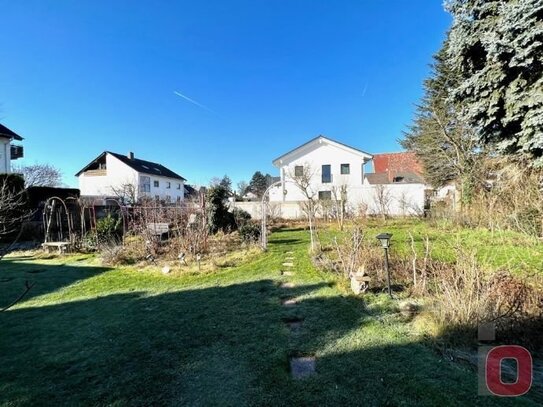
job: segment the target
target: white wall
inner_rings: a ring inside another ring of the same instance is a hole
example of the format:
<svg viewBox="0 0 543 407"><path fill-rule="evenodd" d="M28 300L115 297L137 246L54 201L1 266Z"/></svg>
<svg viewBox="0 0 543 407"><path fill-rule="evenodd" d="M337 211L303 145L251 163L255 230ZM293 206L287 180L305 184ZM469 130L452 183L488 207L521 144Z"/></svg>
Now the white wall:
<svg viewBox="0 0 543 407"><path fill-rule="evenodd" d="M310 169L310 173L312 174L311 193L318 197L318 191L330 191L333 186L347 185L350 187L361 187L364 183L364 176L363 165L369 160L360 154L357 154L346 149L325 143L323 143L308 149L301 149L292 155L287 162L279 165L279 169L281 178L284 183L284 189L286 193L285 195L280 187L270 192L270 200L276 202L289 202L303 200L304 196L297 186L287 181L291 180L295 170L295 166L303 166ZM332 183L322 183L322 165L331 165ZM341 175L340 170L341 164L350 164L350 175Z"/></svg>
<svg viewBox="0 0 543 407"><path fill-rule="evenodd" d="M386 211L388 216L412 216L421 215L424 209L426 185L421 184L391 184L387 185L383 185L384 191L384 195L388 197ZM353 186L347 188L347 207L349 212L354 215L380 215L382 212L377 198L379 186L373 185L369 186ZM267 211L273 213L273 216L286 219L299 219L304 217L298 202L291 201L281 202L273 201L270 202L271 210ZM261 219L261 206L260 202L236 202L231 205L248 211L254 219ZM323 215L322 211L319 215Z"/></svg>
<svg viewBox="0 0 543 407"><path fill-rule="evenodd" d="M79 175L79 186L82 196L112 196L115 189L127 184L135 185L138 192L138 199L144 194L139 192L139 186L141 182L140 176L150 176L150 191L144 195L153 198L158 195L160 200L165 200L167 196L171 196L171 202L175 203L178 197L184 200L184 182L181 180L158 176L144 174L140 174L136 171L112 155L106 154L106 175L92 175L92 172L88 173L83 173ZM154 187L154 181L158 181L160 186ZM167 182L171 182L171 187L167 189Z"/></svg>
<svg viewBox="0 0 543 407"><path fill-rule="evenodd" d="M10 139L2 137L0 137L0 173L11 173L11 154Z"/></svg>

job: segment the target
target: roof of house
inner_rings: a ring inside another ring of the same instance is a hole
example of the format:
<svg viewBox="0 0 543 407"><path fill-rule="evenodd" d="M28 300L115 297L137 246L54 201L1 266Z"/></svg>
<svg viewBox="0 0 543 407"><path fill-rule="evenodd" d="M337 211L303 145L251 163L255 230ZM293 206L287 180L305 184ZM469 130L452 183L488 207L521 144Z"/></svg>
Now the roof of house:
<svg viewBox="0 0 543 407"><path fill-rule="evenodd" d="M388 172L382 172L378 173L369 173L364 175L370 185L389 184L413 184L424 183L423 178L418 174L406 172L402 172L394 173L394 177L390 177Z"/></svg>
<svg viewBox="0 0 543 407"><path fill-rule="evenodd" d="M23 139L23 138L11 130L1 124L0 125L0 137L3 137L13 139L20 141L24 140Z"/></svg>
<svg viewBox="0 0 543 407"><path fill-rule="evenodd" d="M338 146L346 149L358 154L366 155L370 160L372 157L372 155L364 151L347 145L322 135L320 135L295 148L275 159L272 163L276 165L282 160L293 153L299 150L312 144L321 143L324 141L330 144Z"/></svg>
<svg viewBox="0 0 543 407"><path fill-rule="evenodd" d="M418 160L414 152L398 152L394 153L382 153L373 155L374 173L385 173L389 172L395 174L402 172L407 173L411 173L421 175L423 172L422 166Z"/></svg>
<svg viewBox="0 0 543 407"><path fill-rule="evenodd" d="M105 151L92 161L75 175L78 176L85 171L94 163L108 153L118 159L131 168L140 173L182 180L186 182L185 178L167 168L160 164L136 158L132 159L125 155L111 152L109 151Z"/></svg>

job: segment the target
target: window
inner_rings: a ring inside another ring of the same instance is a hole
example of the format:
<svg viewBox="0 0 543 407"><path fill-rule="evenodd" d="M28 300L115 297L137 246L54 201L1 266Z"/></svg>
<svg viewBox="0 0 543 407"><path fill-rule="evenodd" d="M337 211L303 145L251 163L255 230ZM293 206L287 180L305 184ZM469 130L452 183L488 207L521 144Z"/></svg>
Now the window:
<svg viewBox="0 0 543 407"><path fill-rule="evenodd" d="M318 196L319 200L330 200L332 199L331 192L332 191L319 191Z"/></svg>
<svg viewBox="0 0 543 407"><path fill-rule="evenodd" d="M341 171L339 172L343 175L347 175L350 174L350 164L341 164L340 169Z"/></svg>
<svg viewBox="0 0 543 407"><path fill-rule="evenodd" d="M303 176L304 170L303 171L303 166L295 166L295 170L294 173L295 177L299 177Z"/></svg>
<svg viewBox="0 0 543 407"><path fill-rule="evenodd" d="M169 189L171 188L171 183L170 182L166 182L166 188Z"/></svg>
<svg viewBox="0 0 543 407"><path fill-rule="evenodd" d="M181 189L181 185L179 182L177 185L177 189L180 190Z"/></svg>
<svg viewBox="0 0 543 407"><path fill-rule="evenodd" d="M179 195L176 200L179 205L181 202L181 198Z"/></svg>
<svg viewBox="0 0 543 407"><path fill-rule="evenodd" d="M159 186L159 182L158 180L154 180L153 182L153 186L156 188L160 187Z"/></svg>
<svg viewBox="0 0 543 407"><path fill-rule="evenodd" d="M158 202L160 201L160 199L159 195L155 195L155 201Z"/></svg>
<svg viewBox="0 0 543 407"><path fill-rule="evenodd" d="M171 202L171 197L170 195L166 195L165 200L168 204L169 203Z"/></svg>
<svg viewBox="0 0 543 407"><path fill-rule="evenodd" d="M150 192L151 187L150 178L151 177L145 176L141 176L140 179L140 191L143 192Z"/></svg>
<svg viewBox="0 0 543 407"><path fill-rule="evenodd" d="M322 165L322 174L321 179L322 177L322 183L330 183L332 182L331 165Z"/></svg>

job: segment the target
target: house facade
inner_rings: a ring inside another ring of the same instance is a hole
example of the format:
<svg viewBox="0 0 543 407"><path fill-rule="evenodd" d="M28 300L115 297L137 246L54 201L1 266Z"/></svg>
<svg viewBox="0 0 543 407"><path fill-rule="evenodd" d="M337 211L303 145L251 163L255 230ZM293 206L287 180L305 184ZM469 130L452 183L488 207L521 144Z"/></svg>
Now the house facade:
<svg viewBox="0 0 543 407"><path fill-rule="evenodd" d="M184 201L185 183L186 179L160 164L136 158L132 152L126 155L105 151L76 174L78 178L81 197L90 197L103 198L107 197L122 198L127 203L136 202L144 198L149 198L169 204L178 204Z"/></svg>
<svg viewBox="0 0 543 407"><path fill-rule="evenodd" d="M288 202L305 200L307 193L319 199L331 199L334 192L343 186L349 189L363 187L365 178L364 167L372 159L372 155L363 151L338 142L321 135L294 149L284 154L273 161L273 165L279 169L281 183L280 188L273 189L270 193L270 200L277 202ZM300 183L307 183L306 193L300 187Z"/></svg>
<svg viewBox="0 0 543 407"><path fill-rule="evenodd" d="M11 173L11 161L23 157L23 147L13 143L15 142L24 140L23 138L11 130L1 124L0 125L0 173Z"/></svg>
<svg viewBox="0 0 543 407"><path fill-rule="evenodd" d="M390 216L405 216L422 214L426 206L428 194L431 189L424 182L412 157L400 154L374 155L321 135L273 160L273 165L279 170L280 180L269 191L269 210L272 216L293 219L304 217L300 203L306 201L309 195L313 200L321 202L321 217L334 210L334 202L345 201L345 206L350 213L361 215L379 215L384 213ZM236 206L248 211L255 219L261 216L261 206L259 202L235 202ZM377 168L379 172L366 173L364 169L370 167L375 156L379 157Z"/></svg>

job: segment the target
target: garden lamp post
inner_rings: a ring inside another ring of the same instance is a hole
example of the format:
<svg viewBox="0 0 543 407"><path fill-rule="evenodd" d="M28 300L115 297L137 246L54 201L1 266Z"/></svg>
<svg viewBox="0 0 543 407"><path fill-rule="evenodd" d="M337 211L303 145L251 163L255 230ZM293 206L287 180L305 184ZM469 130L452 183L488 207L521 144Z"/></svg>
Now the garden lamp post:
<svg viewBox="0 0 543 407"><path fill-rule="evenodd" d="M392 298L392 294L391 285L389 265L388 256L388 250L390 246L390 240L392 236L392 234L388 233L382 233L376 236L376 237L380 242L384 250L384 260L385 270L387 275L387 279L388 291L390 297Z"/></svg>

